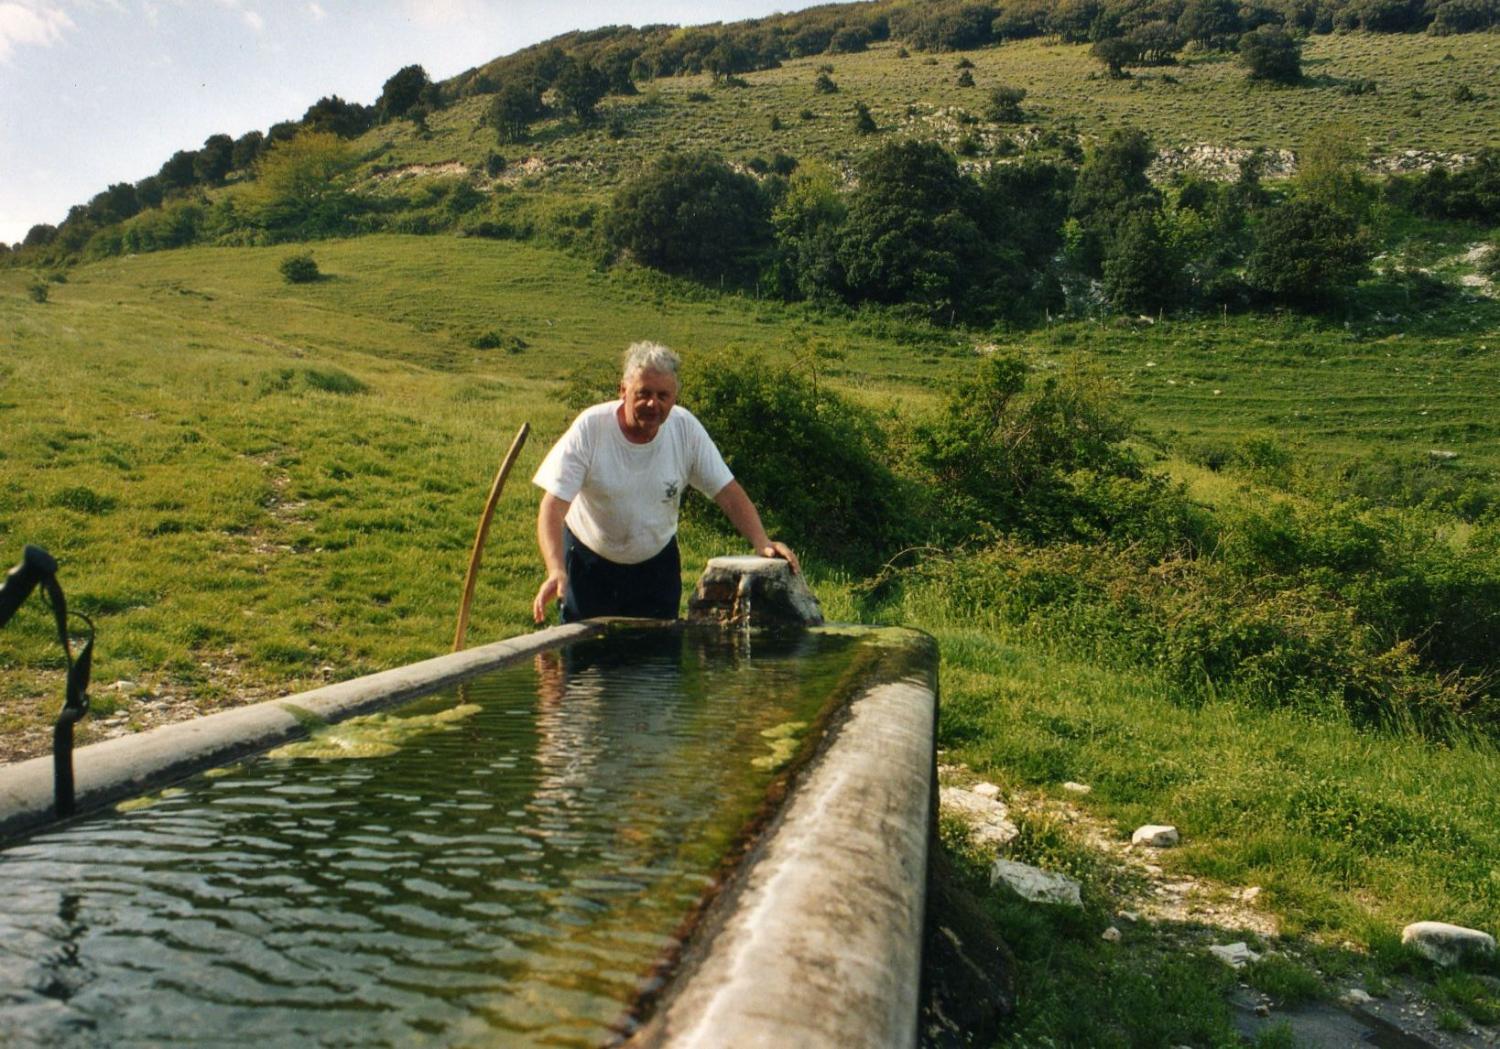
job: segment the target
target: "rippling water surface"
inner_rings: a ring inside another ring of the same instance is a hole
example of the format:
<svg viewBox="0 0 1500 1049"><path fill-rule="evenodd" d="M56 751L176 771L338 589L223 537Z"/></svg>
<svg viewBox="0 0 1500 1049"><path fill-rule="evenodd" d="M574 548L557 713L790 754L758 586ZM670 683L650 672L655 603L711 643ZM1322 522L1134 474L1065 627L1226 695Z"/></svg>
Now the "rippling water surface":
<svg viewBox="0 0 1500 1049"><path fill-rule="evenodd" d="M812 722L849 663L850 639L812 634L790 642L736 639L656 628L585 642L410 704L366 726L350 753L395 752L354 758L267 757L188 783L147 805L38 835L0 854L0 1045L594 1045L604 1040L643 976L706 887L724 848L756 808L798 722Z"/></svg>

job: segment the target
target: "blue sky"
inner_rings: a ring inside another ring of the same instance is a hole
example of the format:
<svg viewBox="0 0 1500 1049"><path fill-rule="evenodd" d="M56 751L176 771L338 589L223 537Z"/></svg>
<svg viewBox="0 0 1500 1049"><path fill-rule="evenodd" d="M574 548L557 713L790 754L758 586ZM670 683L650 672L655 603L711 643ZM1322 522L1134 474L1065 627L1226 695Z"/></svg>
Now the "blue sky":
<svg viewBox="0 0 1500 1049"><path fill-rule="evenodd" d="M328 93L364 103L375 101L386 78L403 66L419 62L434 79L443 79L493 58L569 30L615 24L726 22L810 6L813 0L616 0L610 3L563 3L550 0L0 0L0 241L15 243L36 223L59 223L70 205L84 202L111 183L137 180L155 172L176 149L196 149L212 133L239 134L300 116L310 104Z"/></svg>

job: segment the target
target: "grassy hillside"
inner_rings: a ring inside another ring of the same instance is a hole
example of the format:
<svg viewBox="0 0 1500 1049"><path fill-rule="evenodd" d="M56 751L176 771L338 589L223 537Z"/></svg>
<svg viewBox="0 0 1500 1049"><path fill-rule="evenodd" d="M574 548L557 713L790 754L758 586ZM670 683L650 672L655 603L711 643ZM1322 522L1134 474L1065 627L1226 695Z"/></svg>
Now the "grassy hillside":
<svg viewBox="0 0 1500 1049"><path fill-rule="evenodd" d="M1249 84L1231 55L1190 55L1181 64L1110 81L1085 46L1026 40L962 54L973 64L974 87L957 86L959 54L897 56L899 44L881 44L864 53L789 60L779 69L743 74L746 87L715 86L707 75L653 80L638 97L607 99L600 112L620 115L626 134L612 139L606 121L590 128L564 117L538 123L527 143L498 147L492 130L479 125L489 99L473 97L433 116L425 133L404 122L370 131L361 144L383 150L375 163L386 167L454 161L478 166L493 149L514 161L537 157L547 166L538 175L515 169L504 178L525 185L558 185L596 193L638 168L644 158L641 147L711 148L739 160L782 153L848 162L870 144L852 134L854 101L867 103L883 134L911 134L955 144L971 130L960 114L983 115L988 89L1005 83L1028 91L1022 107L1030 123L1050 128L1073 126L1090 140L1124 125L1145 129L1160 148L1216 145L1296 150L1316 128L1334 122L1353 124L1375 156L1411 149L1467 154L1491 144L1500 121L1500 91L1491 90L1500 44L1492 33L1434 39L1417 35L1342 34L1310 37L1304 49L1307 86L1283 89ZM822 66L832 66L837 94L816 94L812 84ZM1350 94L1343 88L1356 80L1375 80L1374 93ZM1473 102L1453 102L1452 90L1466 84L1479 96ZM981 128L982 137L996 143L999 131Z"/></svg>

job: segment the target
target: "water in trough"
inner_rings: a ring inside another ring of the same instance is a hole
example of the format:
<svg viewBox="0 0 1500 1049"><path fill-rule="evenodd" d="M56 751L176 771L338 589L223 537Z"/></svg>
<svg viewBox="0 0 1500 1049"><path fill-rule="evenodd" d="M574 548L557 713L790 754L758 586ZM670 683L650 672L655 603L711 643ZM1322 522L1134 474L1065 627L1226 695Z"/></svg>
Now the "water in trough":
<svg viewBox="0 0 1500 1049"><path fill-rule="evenodd" d="M39 833L0 853L0 1044L64 1046L271 1044L358 1045L597 1045L604 1041L678 935L784 768L835 702L867 642L835 632L808 632L782 638L656 627L622 631L568 646L383 714L317 731L309 741L203 776L118 811Z"/></svg>

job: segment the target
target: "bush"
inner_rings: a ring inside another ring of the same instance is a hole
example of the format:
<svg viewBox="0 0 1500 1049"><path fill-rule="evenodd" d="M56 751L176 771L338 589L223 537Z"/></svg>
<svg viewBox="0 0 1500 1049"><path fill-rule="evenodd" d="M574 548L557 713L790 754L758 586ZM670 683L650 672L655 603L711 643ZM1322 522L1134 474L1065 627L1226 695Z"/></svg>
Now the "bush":
<svg viewBox="0 0 1500 1049"><path fill-rule="evenodd" d="M279 265L279 271L286 282L295 284L315 282L322 277L319 268L311 253L299 253L284 258Z"/></svg>
<svg viewBox="0 0 1500 1049"><path fill-rule="evenodd" d="M626 184L616 193L606 223L606 235L613 247L630 252L639 262L665 270L683 273L703 279L718 277L740 278L754 272L771 238L768 202L753 177L735 172L716 154L703 152L661 155L649 170Z"/></svg>
<svg viewBox="0 0 1500 1049"><path fill-rule="evenodd" d="M803 552L860 572L879 566L901 543L910 519L902 487L888 466L892 456L870 413L816 385L801 375L754 362L753 355L725 353L691 360L683 382L684 400L709 430L736 476L756 502L769 532ZM716 508L705 515L717 525L728 528Z"/></svg>
<svg viewBox="0 0 1500 1049"><path fill-rule="evenodd" d="M1354 721L1452 738L1472 730L1500 734L1500 703L1493 692L1500 644L1500 558L1493 527L1460 554L1417 517L1367 513L1348 503L1221 510L1209 531L1181 492L1166 490L1137 503L1151 510L1124 518L1136 533L1112 524L1103 549L1096 543L1064 542L1038 548L1014 538L994 544L977 556L930 563L923 570L958 608L986 607L1041 637L1067 636L1108 661L1157 669L1188 696L1238 695L1253 702L1340 714ZM1142 493L1146 485L1139 481L1113 484L1115 492Z"/></svg>
<svg viewBox="0 0 1500 1049"><path fill-rule="evenodd" d="M939 415L913 427L912 462L932 503L923 515L937 540L947 543L994 531L1033 538L1066 536L1098 513L1086 509L1087 500L1070 477L1084 470L1101 477L1131 477L1138 471L1121 444L1128 431L1106 386L1092 376L1077 371L1051 376L1029 389L1029 368L1020 357L997 354L983 361L973 375L956 386ZM1100 507L1121 501L1111 496Z"/></svg>
<svg viewBox="0 0 1500 1049"><path fill-rule="evenodd" d="M856 102L854 108L855 114L854 129L859 134L871 134L878 131L878 127L870 112L869 108L864 102Z"/></svg>
<svg viewBox="0 0 1500 1049"><path fill-rule="evenodd" d="M309 388L328 393L346 396L368 392L368 386L361 380L339 369L331 368L308 368L303 370L303 380Z"/></svg>
<svg viewBox="0 0 1500 1049"><path fill-rule="evenodd" d="M47 303L49 296L49 286L47 282L40 280L36 280L29 284L27 290L29 298L34 302L41 304Z"/></svg>
<svg viewBox="0 0 1500 1049"><path fill-rule="evenodd" d="M985 304L970 292L985 289L991 254L976 219L978 198L975 186L959 172L955 158L935 143L908 141L884 144L860 162L857 188L851 194L838 252L849 288L854 297L888 303L912 303L925 308L934 319L949 320L958 309L977 310Z"/></svg>
<svg viewBox="0 0 1500 1049"><path fill-rule="evenodd" d="M819 72L815 80L813 85L815 93L826 94L836 93L838 89L837 85L827 72Z"/></svg>
<svg viewBox="0 0 1500 1049"><path fill-rule="evenodd" d="M1249 79L1282 84L1294 84L1301 80L1301 47L1297 40L1280 28L1272 25L1264 25L1240 37L1239 60L1246 68Z"/></svg>
<svg viewBox="0 0 1500 1049"><path fill-rule="evenodd" d="M1027 95L1025 88L1001 85L990 90L986 114L991 121L998 123L1020 123L1024 117L1021 107L1021 103Z"/></svg>
<svg viewBox="0 0 1500 1049"><path fill-rule="evenodd" d="M1313 308L1327 307L1345 297L1365 271L1370 254L1367 241L1354 219L1319 201L1293 199L1263 212L1255 228L1253 248L1247 263L1247 277L1251 284L1277 303Z"/></svg>
<svg viewBox="0 0 1500 1049"><path fill-rule="evenodd" d="M966 69L960 73L956 81L956 86L966 88L973 87L975 82L971 72Z"/></svg>
<svg viewBox="0 0 1500 1049"><path fill-rule="evenodd" d="M1154 311L1171 307L1175 301L1181 275L1155 213L1142 210L1128 215L1109 243L1102 266L1105 295L1116 309Z"/></svg>

